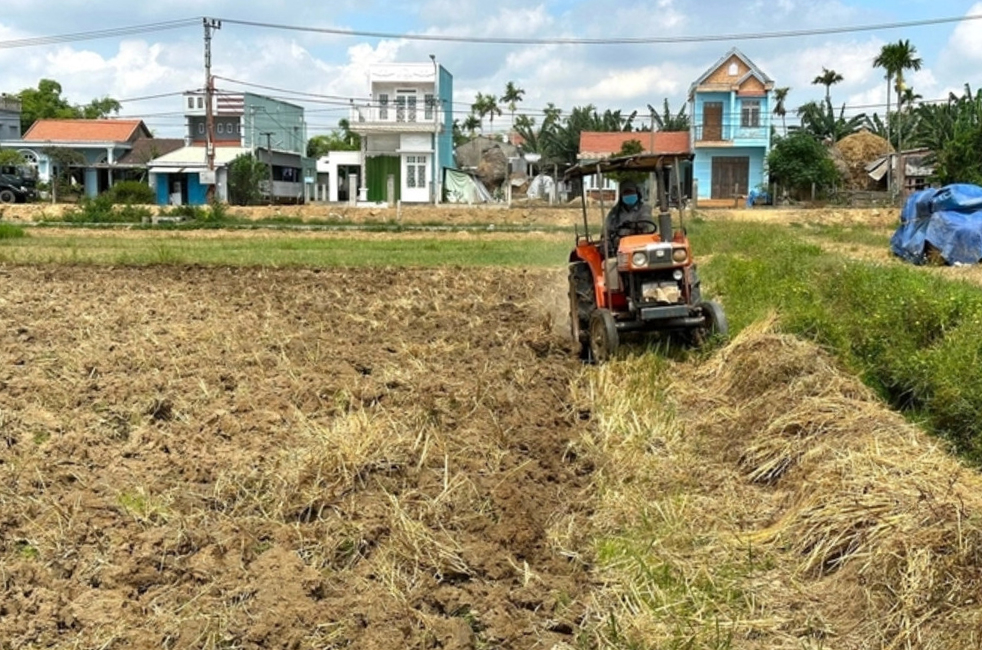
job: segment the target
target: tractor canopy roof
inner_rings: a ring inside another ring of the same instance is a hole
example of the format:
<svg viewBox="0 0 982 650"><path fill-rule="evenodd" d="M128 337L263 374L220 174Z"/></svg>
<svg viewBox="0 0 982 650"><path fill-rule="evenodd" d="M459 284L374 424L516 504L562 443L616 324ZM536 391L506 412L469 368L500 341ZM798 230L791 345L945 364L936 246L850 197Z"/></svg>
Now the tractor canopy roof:
<svg viewBox="0 0 982 650"><path fill-rule="evenodd" d="M607 158L598 161L581 163L567 170L564 177L566 180L599 174L607 174L620 171L654 172L676 165L679 160L692 160L693 154L689 153L681 153L679 154L640 154Z"/></svg>

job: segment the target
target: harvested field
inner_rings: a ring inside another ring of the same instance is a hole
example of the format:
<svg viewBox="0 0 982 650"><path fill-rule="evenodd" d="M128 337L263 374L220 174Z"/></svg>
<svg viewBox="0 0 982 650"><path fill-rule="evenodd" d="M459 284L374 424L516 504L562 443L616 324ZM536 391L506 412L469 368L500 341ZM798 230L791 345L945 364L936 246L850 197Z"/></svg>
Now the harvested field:
<svg viewBox="0 0 982 650"><path fill-rule="evenodd" d="M345 271L192 268L16 267L0 268L0 581L0 648L42 647L137 648L549 648L572 637L582 621L589 578L581 539L590 501L591 464L568 450L589 424L571 405L570 390L580 373L539 290L563 280L553 272L378 269Z"/></svg>
<svg viewBox="0 0 982 650"><path fill-rule="evenodd" d="M937 442L885 406L875 395L814 345L777 332L766 320L746 329L729 345L701 363L674 363L654 373L649 359L630 357L605 366L591 378L591 394L598 396L596 456L609 459L596 471L599 493L593 526L609 535L594 609L617 621L616 629L606 629L606 647L780 648L785 649L978 648L982 618L978 597L982 580L982 477L947 454Z"/></svg>

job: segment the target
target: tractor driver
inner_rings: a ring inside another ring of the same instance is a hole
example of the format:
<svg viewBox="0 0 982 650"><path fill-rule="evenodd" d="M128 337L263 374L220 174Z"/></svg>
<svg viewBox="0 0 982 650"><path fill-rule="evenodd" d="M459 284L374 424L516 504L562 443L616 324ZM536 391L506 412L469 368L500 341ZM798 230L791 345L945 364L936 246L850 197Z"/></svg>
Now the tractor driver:
<svg viewBox="0 0 982 650"><path fill-rule="evenodd" d="M607 215L605 224L608 238L607 253L608 257L615 257L621 233L626 229L631 230L638 221L652 221L651 207L643 203L640 191L636 183L630 180L625 180L620 183L619 192L620 198Z"/></svg>

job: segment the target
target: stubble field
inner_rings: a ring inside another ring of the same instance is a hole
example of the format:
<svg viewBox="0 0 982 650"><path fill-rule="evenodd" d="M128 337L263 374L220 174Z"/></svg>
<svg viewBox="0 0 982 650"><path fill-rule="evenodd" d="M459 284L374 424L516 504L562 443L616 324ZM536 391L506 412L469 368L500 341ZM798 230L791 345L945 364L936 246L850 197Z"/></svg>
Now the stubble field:
<svg viewBox="0 0 982 650"><path fill-rule="evenodd" d="M578 520L588 507L591 466L567 449L590 420L571 403L570 386L579 371L541 295L557 277L549 272L379 269L344 271L107 267L4 267L0 300L0 559L4 596L0 609L0 647L479 648L549 647L572 636L582 618L587 576L578 546Z"/></svg>
<svg viewBox="0 0 982 650"><path fill-rule="evenodd" d="M115 231L38 228L28 248L7 248L0 274L0 649L43 648L523 649L977 647L982 623L977 597L982 571L982 479L883 403L816 346L775 332L768 322L753 324L726 346L703 354L664 356L637 348L599 369L578 364L567 341L564 262L431 268L195 265L163 247L159 264L120 264L130 242L185 248L212 239L232 249L266 239L295 256L312 240L319 248L365 250L367 239L386 249L434 244L429 234ZM896 217L887 211L717 211L707 218L789 225L836 254L890 263L883 248L825 237L829 227L889 227ZM480 240L517 248L528 238L554 246L570 233L495 233ZM532 211L532 223L565 226L573 213ZM455 231L438 235L440 249L476 236ZM32 249L46 263L20 263ZM66 250L92 263L67 263ZM977 280L976 269L957 269L965 279Z"/></svg>

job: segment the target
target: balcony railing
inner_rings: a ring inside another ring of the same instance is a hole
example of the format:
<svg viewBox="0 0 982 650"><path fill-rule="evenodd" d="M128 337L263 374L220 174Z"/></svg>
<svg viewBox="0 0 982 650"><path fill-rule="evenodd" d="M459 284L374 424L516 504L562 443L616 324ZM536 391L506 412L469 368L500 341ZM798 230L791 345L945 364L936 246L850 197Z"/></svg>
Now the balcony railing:
<svg viewBox="0 0 982 650"><path fill-rule="evenodd" d="M694 128L696 142L722 142L752 140L766 140L768 132L769 126L763 125L755 127L731 126L724 125L714 126L701 125Z"/></svg>
<svg viewBox="0 0 982 650"><path fill-rule="evenodd" d="M351 107L349 120L353 129L360 123L398 126L403 125L414 125L435 127L437 123L432 107L413 105L390 104L386 106L355 106Z"/></svg>

